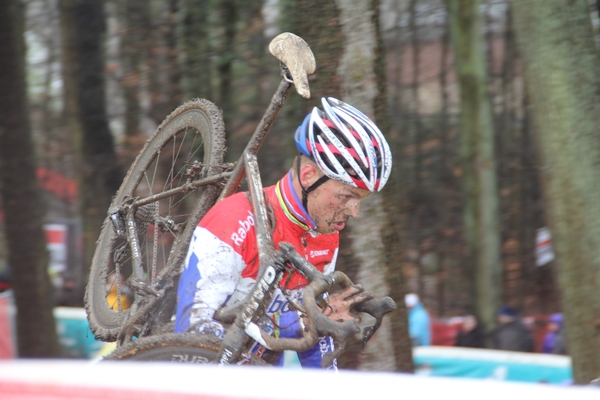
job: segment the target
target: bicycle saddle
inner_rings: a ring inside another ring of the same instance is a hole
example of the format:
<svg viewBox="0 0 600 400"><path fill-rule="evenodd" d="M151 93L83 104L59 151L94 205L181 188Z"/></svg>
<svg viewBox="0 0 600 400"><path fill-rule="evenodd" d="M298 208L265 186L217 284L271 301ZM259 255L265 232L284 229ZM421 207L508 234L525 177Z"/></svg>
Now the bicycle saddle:
<svg viewBox="0 0 600 400"><path fill-rule="evenodd" d="M294 84L299 95L305 98L310 98L310 92L307 75L315 72L316 64L313 52L305 41L300 37L294 34L288 32L284 32L274 38L269 45L269 52L287 67L292 77Z"/></svg>

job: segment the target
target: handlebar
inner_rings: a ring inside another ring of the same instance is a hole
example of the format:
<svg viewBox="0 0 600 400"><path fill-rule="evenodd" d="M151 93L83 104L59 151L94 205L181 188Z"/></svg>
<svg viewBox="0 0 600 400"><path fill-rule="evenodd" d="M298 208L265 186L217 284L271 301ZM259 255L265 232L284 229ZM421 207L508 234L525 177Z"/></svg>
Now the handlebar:
<svg viewBox="0 0 600 400"><path fill-rule="evenodd" d="M309 285L305 288L303 296L303 310L299 310L301 317L305 314L306 318L302 318L304 325L303 337L296 339L273 337L261 330L260 334L261 342L268 348L274 351L292 350L297 351L304 351L313 347L321 336L331 336L336 344L334 352L327 354L323 359L323 366L327 366L344 351L346 342L361 330L356 321L352 320L340 322L334 321L323 314L321 309L317 304L317 299L337 285L344 289L354 284L344 273L337 271L329 275L324 275L298 253L292 245L285 242L280 242L280 251L286 259L297 270L309 280ZM370 339L380 326L384 315L396 309L395 301L389 297L379 299L371 299L354 306L354 311L368 313L376 319L375 325L363 329L363 346Z"/></svg>

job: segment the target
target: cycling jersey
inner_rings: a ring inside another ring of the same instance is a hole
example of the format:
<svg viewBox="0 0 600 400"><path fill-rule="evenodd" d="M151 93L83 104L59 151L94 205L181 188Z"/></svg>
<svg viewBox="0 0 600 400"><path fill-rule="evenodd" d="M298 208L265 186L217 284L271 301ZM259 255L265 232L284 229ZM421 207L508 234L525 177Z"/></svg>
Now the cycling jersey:
<svg viewBox="0 0 600 400"><path fill-rule="evenodd" d="M204 217L196 228L185 261L185 266L179 281L175 332L185 332L201 321L210 321L218 308L225 304L231 305L243 300L254 284L259 271L259 263L254 218L251 205L245 193L237 193L216 204ZM275 185L264 189L265 197L274 214L275 224L272 236L276 249L282 240L289 243L319 270L327 274L334 271L339 242L339 233L323 235L316 232L316 226L302 205L292 187L292 175L290 171ZM297 312L289 310L287 300L278 289L266 312L282 329L275 329L275 336L294 337L297 333ZM331 338L321 338L316 347L298 356L304 367L319 367L323 354L333 350ZM301 298L302 290L308 281L298 273L284 279L286 287L296 298Z"/></svg>

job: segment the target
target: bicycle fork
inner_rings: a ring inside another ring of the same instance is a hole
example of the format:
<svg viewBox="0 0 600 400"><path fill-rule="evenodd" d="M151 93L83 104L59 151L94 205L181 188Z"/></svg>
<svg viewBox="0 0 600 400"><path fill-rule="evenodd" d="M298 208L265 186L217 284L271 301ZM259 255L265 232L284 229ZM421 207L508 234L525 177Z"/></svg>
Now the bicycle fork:
<svg viewBox="0 0 600 400"><path fill-rule="evenodd" d="M274 245L270 237L270 227L256 156L245 152L244 163L246 172L253 211L255 216L255 226L260 264L259 275L251 291L243 302L244 306L231 327L227 332L223 341L219 356L219 365L225 365L236 361L241 355L249 340L253 339L268 348L262 337L257 322L264 315L266 306L272 301L275 289L279 284L286 269L282 256L275 251Z"/></svg>

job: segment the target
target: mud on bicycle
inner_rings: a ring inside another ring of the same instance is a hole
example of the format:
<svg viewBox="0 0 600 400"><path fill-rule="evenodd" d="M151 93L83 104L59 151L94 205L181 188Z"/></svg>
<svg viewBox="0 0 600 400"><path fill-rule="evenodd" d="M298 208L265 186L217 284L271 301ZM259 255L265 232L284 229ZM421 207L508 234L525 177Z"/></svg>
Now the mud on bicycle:
<svg viewBox="0 0 600 400"><path fill-rule="evenodd" d="M284 33L273 40L269 47L272 54L280 60L282 80L269 106L237 163L228 165L222 161L225 149L224 128L219 109L207 100L193 100L182 105L169 115L150 138L134 162L113 201L99 239L91 268L85 301L91 328L97 339L118 342L118 348L109 359L170 360L203 362L263 364L263 360L253 356L248 350L255 341L272 351L292 350L301 351L312 347L320 336L331 336L336 344L336 349L329 357L334 358L343 351L345 342L360 330L355 321L336 322L326 317L321 311L324 293L351 286L352 282L340 271L325 276L286 243L280 243L277 252L269 234L271 226L262 188L256 157L257 152L293 85L301 96L310 97L307 76L315 70L314 56L304 41L295 35ZM255 284L244 301L235 306L218 310L214 318L228 327L223 339L207 335L172 333L172 318L176 300L177 283L193 232L199 221L216 202L236 192L245 176L247 181L254 217L260 263L260 271ZM303 317L303 337L296 339L274 338L261 329L259 322L286 273L297 271L311 283L304 290L302 303L290 297L289 302ZM354 310L374 315L376 323L362 332L365 344L378 328L384 315L396 308L393 300L387 297L382 299L370 299L356 306ZM106 276L113 271L118 276L128 276L126 283L116 279L117 292L121 292L125 284L134 293L134 299L130 309L123 309L118 299L116 305L109 305L106 299Z"/></svg>

